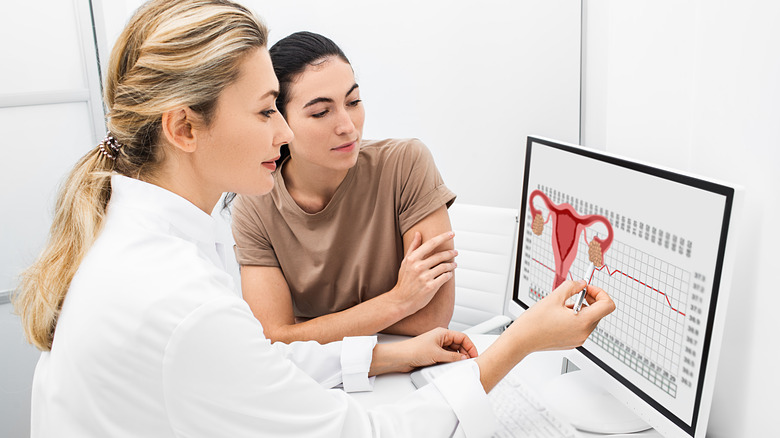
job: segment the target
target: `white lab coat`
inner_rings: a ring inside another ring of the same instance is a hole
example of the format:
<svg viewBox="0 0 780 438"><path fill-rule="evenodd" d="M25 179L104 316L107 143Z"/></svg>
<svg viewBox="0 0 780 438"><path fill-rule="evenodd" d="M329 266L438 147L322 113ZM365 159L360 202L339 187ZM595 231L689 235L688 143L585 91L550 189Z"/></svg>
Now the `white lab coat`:
<svg viewBox="0 0 780 438"><path fill-rule="evenodd" d="M344 382L346 391L370 389L367 374L376 337L347 338L344 342L323 345L313 342L273 344L263 336L262 328L238 293L237 284L226 270L234 261L229 234L219 228L219 222L179 196L154 185L121 176L112 177L113 190L103 231L81 264L63 304L51 352L43 352L35 371L32 401L32 437L277 437L281 436L414 437L450 436L457 427L468 436L485 436L491 431L485 425L495 422L486 396L479 383L479 369L474 363L457 368L397 403L367 411L341 389L327 389Z"/></svg>

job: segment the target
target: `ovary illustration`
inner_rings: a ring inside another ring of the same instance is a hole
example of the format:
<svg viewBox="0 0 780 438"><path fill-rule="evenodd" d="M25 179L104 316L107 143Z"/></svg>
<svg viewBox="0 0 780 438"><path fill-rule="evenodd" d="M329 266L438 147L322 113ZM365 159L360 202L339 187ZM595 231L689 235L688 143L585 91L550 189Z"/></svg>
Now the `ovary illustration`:
<svg viewBox="0 0 780 438"><path fill-rule="evenodd" d="M552 221L552 243L555 262L555 276L553 284L553 290L564 282L577 255L577 242L583 230L595 223L601 223L607 228L607 237L604 239L594 236L592 240L588 242L589 248L588 252L590 261L599 269L603 264L603 256L609 248L613 239L613 229L607 218L601 215L579 215L570 204L564 203L559 205L553 204L547 196L539 190L534 190L529 197L530 210L533 218L532 231L537 235L541 235L546 221L543 216L541 210L534 205L535 198L539 197L549 210Z"/></svg>

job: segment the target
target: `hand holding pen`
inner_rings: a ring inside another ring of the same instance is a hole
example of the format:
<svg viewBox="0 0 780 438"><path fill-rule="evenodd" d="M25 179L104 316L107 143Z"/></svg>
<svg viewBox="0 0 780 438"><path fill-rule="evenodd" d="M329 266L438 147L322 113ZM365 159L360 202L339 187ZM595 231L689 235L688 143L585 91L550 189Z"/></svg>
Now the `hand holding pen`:
<svg viewBox="0 0 780 438"><path fill-rule="evenodd" d="M576 301L573 307L574 313L577 314L580 310L587 294L587 286L589 285L595 270L595 265L591 262L588 268L584 277L586 284L585 288L580 291L577 296Z"/></svg>

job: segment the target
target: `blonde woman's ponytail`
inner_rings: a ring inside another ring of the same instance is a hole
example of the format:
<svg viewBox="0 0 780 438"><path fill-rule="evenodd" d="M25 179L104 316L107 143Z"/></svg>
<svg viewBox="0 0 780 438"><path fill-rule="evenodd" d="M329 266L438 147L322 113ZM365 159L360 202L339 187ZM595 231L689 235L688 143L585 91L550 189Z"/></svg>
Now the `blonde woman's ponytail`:
<svg viewBox="0 0 780 438"><path fill-rule="evenodd" d="M13 300L16 313L20 315L27 340L41 350L45 351L51 349L56 323L64 299L73 277L86 253L99 233L111 193L110 179L114 161L99 149L94 149L84 155L72 170L59 192L47 244L35 263L22 273L20 285Z"/></svg>

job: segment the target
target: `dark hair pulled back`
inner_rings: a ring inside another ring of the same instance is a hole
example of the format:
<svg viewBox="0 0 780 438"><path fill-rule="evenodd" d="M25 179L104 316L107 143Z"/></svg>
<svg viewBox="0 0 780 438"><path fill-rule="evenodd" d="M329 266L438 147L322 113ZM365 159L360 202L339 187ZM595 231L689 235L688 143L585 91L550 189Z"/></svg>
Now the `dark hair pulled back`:
<svg viewBox="0 0 780 438"><path fill-rule="evenodd" d="M334 56L349 64L349 60L337 44L330 39L322 35L307 31L300 31L289 35L274 44L269 51L275 74L279 82L279 94L276 100L277 108L283 116L287 116L286 107L289 102L291 87L300 74L304 72L308 66L318 65L326 59ZM288 145L282 145L280 153L280 157L276 164L279 165L290 155ZM223 208L227 208L237 195L229 192L223 202Z"/></svg>
<svg viewBox="0 0 780 438"><path fill-rule="evenodd" d="M301 31L292 34L280 40L269 49L271 59L276 76L279 82L280 90L277 100L277 107L283 116L287 117L286 106L289 102L291 86L299 75L303 73L308 66L316 65L330 57L335 56L349 64L349 60L337 44L330 39L322 35L307 31ZM276 163L281 163L289 154L288 146L283 146L280 160Z"/></svg>

